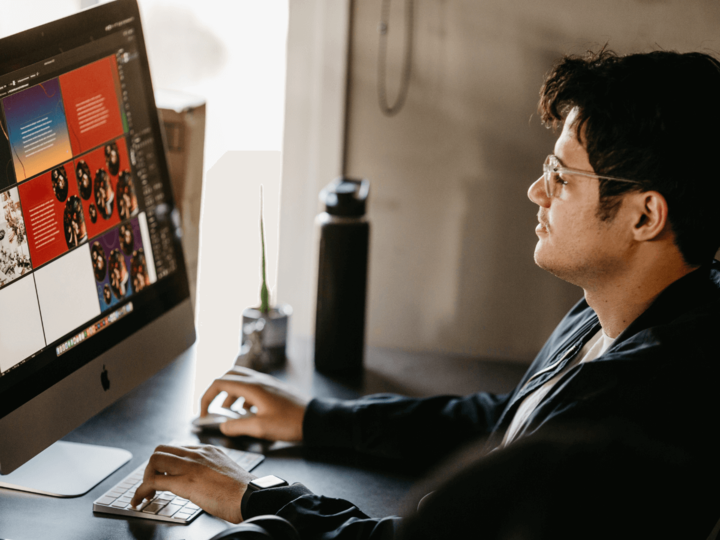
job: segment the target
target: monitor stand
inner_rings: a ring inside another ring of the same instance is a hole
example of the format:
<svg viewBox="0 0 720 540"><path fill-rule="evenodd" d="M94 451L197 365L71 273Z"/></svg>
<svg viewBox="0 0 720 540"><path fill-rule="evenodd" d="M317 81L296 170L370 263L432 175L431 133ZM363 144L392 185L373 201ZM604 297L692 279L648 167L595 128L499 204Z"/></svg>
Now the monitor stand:
<svg viewBox="0 0 720 540"><path fill-rule="evenodd" d="M0 487L58 497L77 497L86 493L130 460L133 454L123 449L62 441L58 441L10 474L0 476Z"/></svg>

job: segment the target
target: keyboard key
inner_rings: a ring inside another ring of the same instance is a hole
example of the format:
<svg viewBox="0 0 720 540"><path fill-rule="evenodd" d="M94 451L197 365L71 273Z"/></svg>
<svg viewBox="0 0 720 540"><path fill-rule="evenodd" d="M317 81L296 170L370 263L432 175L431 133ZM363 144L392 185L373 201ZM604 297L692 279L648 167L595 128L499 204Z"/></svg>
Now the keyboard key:
<svg viewBox="0 0 720 540"><path fill-rule="evenodd" d="M145 500L138 504L138 506L136 508L137 511L141 511L150 504L151 504L152 501L150 500Z"/></svg>
<svg viewBox="0 0 720 540"><path fill-rule="evenodd" d="M105 496L100 499L96 501L96 504L105 505L103 506L108 506L115 502L116 498L111 496Z"/></svg>
<svg viewBox="0 0 720 540"><path fill-rule="evenodd" d="M174 504L170 504L158 512L157 511L157 515L167 516L169 517L176 513L183 506Z"/></svg>
<svg viewBox="0 0 720 540"><path fill-rule="evenodd" d="M153 502L146 507L141 511L144 513L153 514L157 514L159 510L161 510L165 505L165 503L159 502L155 501L157 502Z"/></svg>

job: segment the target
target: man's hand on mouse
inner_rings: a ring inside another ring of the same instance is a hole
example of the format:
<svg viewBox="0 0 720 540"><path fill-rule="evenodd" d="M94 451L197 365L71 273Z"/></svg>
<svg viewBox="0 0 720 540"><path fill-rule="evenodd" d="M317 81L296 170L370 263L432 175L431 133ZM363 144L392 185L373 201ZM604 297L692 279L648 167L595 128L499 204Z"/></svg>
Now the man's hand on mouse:
<svg viewBox="0 0 720 540"><path fill-rule="evenodd" d="M233 523L239 523L243 519L241 515L241 501L249 482L257 478L239 466L220 449L213 446L158 446L150 459L145 471L142 484L137 489L131 501L132 506L138 506L143 500L152 498L156 491L169 491L192 502L212 515Z"/></svg>
<svg viewBox="0 0 720 540"><path fill-rule="evenodd" d="M209 405L217 395L224 391L228 394L222 406L228 408L238 399L242 397L245 401L244 407L248 409L254 406L257 413L253 416L224 422L220 427L222 433L229 436L246 435L264 439L297 442L302 441L302 427L304 414L310 399L290 386L271 376L246 368L235 366L232 370L213 382L201 399L201 417L207 414Z"/></svg>

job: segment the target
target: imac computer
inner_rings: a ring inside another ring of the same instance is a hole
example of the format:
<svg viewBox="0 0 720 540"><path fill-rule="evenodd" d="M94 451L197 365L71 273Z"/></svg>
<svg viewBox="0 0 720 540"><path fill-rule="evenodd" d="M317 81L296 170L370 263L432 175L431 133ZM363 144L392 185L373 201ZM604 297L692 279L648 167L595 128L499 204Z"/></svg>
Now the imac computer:
<svg viewBox="0 0 720 540"><path fill-rule="evenodd" d="M61 496L81 495L132 458L126 450L60 441L64 436L173 361L195 342L195 330L178 224L136 0L115 0L48 24L0 40L0 487Z"/></svg>

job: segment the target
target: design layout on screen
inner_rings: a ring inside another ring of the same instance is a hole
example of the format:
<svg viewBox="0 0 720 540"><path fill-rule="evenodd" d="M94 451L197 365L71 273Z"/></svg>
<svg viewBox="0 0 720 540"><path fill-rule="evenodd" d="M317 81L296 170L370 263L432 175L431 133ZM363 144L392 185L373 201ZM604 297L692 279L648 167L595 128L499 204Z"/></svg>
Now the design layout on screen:
<svg viewBox="0 0 720 540"><path fill-rule="evenodd" d="M10 95L1 101L0 133L0 306L0 376L16 367L33 354L81 327L110 308L155 282L157 278L149 238L147 219L138 202L135 178L126 137L127 123L119 102L117 63L113 55Z"/></svg>
<svg viewBox="0 0 720 540"><path fill-rule="evenodd" d="M71 158L72 154L60 86L59 79L51 79L5 98L2 102L14 164L16 179L22 181Z"/></svg>
<svg viewBox="0 0 720 540"><path fill-rule="evenodd" d="M0 140L0 158L5 169L0 174L0 188L16 181L21 182L52 168L123 134L127 129L126 118L119 104L120 90L116 56L109 56L95 62L13 94L2 100L4 118L3 135L7 142ZM14 172L8 171L8 153L12 158Z"/></svg>
<svg viewBox="0 0 720 540"><path fill-rule="evenodd" d="M119 83L116 57L110 56L75 70L59 77L63 96L73 154L78 155L122 134L125 130L118 102L119 94Z"/></svg>
<svg viewBox="0 0 720 540"><path fill-rule="evenodd" d="M92 242L91 255L98 299L102 312L152 283L145 255L139 218L133 218L99 237Z"/></svg>
<svg viewBox="0 0 720 540"><path fill-rule="evenodd" d="M57 167L20 185L18 189L23 203L33 268L37 268L86 241L88 234L77 183L74 178L72 162Z"/></svg>
<svg viewBox="0 0 720 540"><path fill-rule="evenodd" d="M74 162L76 178L78 182L85 215L89 218L88 230L91 237L101 233L122 221L138 214L139 208L134 179L129 160L126 139L121 137L77 158Z"/></svg>
<svg viewBox="0 0 720 540"><path fill-rule="evenodd" d="M0 194L0 288L30 271L32 267L29 252L27 236L20 201L17 188L13 188Z"/></svg>
<svg viewBox="0 0 720 540"><path fill-rule="evenodd" d="M0 311L0 374L15 366L32 354L60 339L112 307L139 292L157 280L148 238L147 224L144 212L83 243L31 272L28 264L11 277L23 279L10 279L0 290L0 304L5 308ZM5 198L6 191L0 198Z"/></svg>

